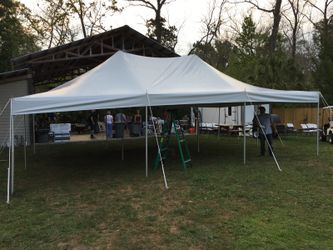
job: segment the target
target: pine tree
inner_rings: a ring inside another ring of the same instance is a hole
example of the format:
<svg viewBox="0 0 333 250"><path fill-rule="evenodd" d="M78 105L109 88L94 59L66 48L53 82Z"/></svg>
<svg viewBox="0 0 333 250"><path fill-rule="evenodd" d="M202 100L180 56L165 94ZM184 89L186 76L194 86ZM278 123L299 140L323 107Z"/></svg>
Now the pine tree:
<svg viewBox="0 0 333 250"><path fill-rule="evenodd" d="M2 0L0 4L0 72L8 71L11 70L11 65L10 60L14 57L28 53L37 50L38 48L35 44L35 37L25 31L19 20L19 3L15 2L11 0Z"/></svg>

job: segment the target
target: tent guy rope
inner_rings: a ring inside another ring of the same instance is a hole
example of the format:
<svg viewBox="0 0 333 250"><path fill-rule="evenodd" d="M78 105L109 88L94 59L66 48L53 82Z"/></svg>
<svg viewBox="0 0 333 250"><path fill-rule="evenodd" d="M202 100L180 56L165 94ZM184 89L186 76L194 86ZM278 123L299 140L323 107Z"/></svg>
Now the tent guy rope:
<svg viewBox="0 0 333 250"><path fill-rule="evenodd" d="M167 189L168 189L168 185L165 173L164 165L161 153L161 150L159 145L158 138L155 125L153 121L152 122L154 130L154 135L158 149L158 152L161 164L161 168L163 176L165 187ZM150 104L150 100L148 94L147 95L147 100L148 102L151 115L151 120L153 116L153 114L152 109ZM148 127L148 123L146 123L146 128ZM146 131L147 133L147 128Z"/></svg>

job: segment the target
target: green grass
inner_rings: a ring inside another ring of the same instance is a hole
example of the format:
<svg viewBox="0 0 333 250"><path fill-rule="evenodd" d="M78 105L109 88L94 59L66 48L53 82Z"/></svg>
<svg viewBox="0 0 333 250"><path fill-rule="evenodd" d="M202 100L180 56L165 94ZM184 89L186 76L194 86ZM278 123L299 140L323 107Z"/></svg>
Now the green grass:
<svg viewBox="0 0 333 250"><path fill-rule="evenodd" d="M125 142L125 160L121 161L121 145L117 142L102 142L38 146L36 156L29 149L27 171L23 167L22 149L17 149L15 193L9 206L6 202L6 166L2 163L0 171L0 218L0 249L7 249L269 249L333 249L333 166L332 159L333 145L321 143L321 154L317 158L315 138L310 136L284 137L284 147L278 141L274 141L277 158L283 171L279 172L271 156L258 157L259 150L254 139L248 139L247 165L243 165L243 142L241 138L231 137L222 137L218 140L215 136L203 135L201 139L201 151L197 154L194 136L189 139L193 163L193 167L185 172L181 170L176 144L172 144L171 156L166 167L166 172L170 189L165 191L160 170L145 178L144 141L138 140ZM151 140L149 157L152 164L156 153L153 140Z"/></svg>

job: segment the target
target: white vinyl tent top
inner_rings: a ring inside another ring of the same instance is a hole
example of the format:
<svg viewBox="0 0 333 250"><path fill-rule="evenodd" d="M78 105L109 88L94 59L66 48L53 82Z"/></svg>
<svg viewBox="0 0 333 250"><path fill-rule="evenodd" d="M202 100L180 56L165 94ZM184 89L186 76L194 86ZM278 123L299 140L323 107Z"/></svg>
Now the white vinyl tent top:
<svg viewBox="0 0 333 250"><path fill-rule="evenodd" d="M56 112L77 111L81 110L138 107L149 106L178 105L195 105L245 103L319 103L320 92L314 91L290 91L262 88L241 82L220 72L206 63L195 55L167 58L159 58L139 56L119 51L106 61L82 75L52 90L45 92L12 99L12 115Z"/></svg>

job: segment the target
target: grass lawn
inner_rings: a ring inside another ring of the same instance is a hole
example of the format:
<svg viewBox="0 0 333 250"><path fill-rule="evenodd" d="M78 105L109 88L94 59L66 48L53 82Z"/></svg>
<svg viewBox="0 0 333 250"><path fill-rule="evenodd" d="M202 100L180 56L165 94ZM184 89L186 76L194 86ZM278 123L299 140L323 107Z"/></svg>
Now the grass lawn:
<svg viewBox="0 0 333 250"><path fill-rule="evenodd" d="M311 136L292 136L284 137L284 146L278 141L274 140L277 158L283 171L279 172L271 156L258 157L259 150L254 139L248 137L248 164L243 166L243 142L241 138L204 135L201 138L201 153L196 152L195 137L188 138L194 166L185 172L181 170L176 144L172 143L171 156L167 163L166 172L170 188L165 191L161 172L157 171L146 178L144 159L144 140L125 141L125 160L121 161L121 147L118 141L37 146L37 154L33 155L29 148L28 157L28 169L24 170L22 149L17 149L15 193L10 205L5 204L7 166L1 161L0 176L0 249L7 249L259 249L333 249L333 163L332 159L333 145L321 143L321 154L316 158L316 145L315 138ZM156 153L153 140L150 140L150 161L152 162Z"/></svg>

